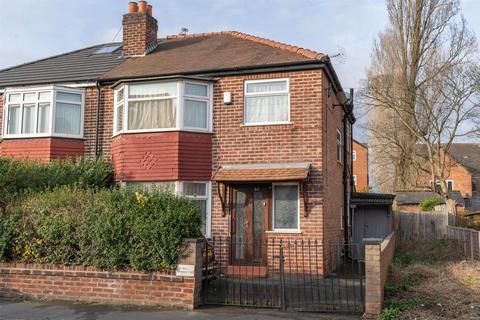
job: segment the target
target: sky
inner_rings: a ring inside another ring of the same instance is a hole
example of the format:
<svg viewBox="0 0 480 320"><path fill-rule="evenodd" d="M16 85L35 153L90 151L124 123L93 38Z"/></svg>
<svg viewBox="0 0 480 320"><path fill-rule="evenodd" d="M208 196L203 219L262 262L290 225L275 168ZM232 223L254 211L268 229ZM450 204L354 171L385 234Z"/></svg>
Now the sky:
<svg viewBox="0 0 480 320"><path fill-rule="evenodd" d="M159 37L179 33L182 27L188 28L190 33L198 33L227 30L234 30L244 32L328 54L332 56L340 53L344 54L343 58L334 60L334 65L344 89L353 88L358 89L370 62L371 47L375 38L384 28L387 22L384 0L149 0L153 7L153 13L159 24ZM122 16L128 10L128 0L0 0L0 69L93 45L121 40L121 26ZM480 37L480 0L463 0L463 12L471 29Z"/></svg>

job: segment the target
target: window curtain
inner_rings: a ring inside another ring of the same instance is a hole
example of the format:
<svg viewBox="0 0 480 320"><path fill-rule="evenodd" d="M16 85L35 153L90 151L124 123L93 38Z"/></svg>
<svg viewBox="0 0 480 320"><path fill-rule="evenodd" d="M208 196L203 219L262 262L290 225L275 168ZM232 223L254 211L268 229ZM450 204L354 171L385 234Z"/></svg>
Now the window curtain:
<svg viewBox="0 0 480 320"><path fill-rule="evenodd" d="M50 103L40 103L38 113L39 113L38 118L38 133L47 133L49 132L50 122L50 115L49 117L50 111Z"/></svg>
<svg viewBox="0 0 480 320"><path fill-rule="evenodd" d="M184 115L184 125L187 127L198 128L202 128L207 129L207 102L203 101L191 100L185 100Z"/></svg>
<svg viewBox="0 0 480 320"><path fill-rule="evenodd" d="M286 91L287 89L287 82L285 81L276 81L274 82L267 82L251 83L247 84L247 93L264 93L271 92Z"/></svg>
<svg viewBox="0 0 480 320"><path fill-rule="evenodd" d="M247 97L246 102L246 116L245 123L252 123L259 122L257 123L270 122L281 122L288 121L288 95L280 95L278 96L269 96L251 97Z"/></svg>
<svg viewBox="0 0 480 320"><path fill-rule="evenodd" d="M176 99L166 99L162 100L140 101L130 101L128 107L128 129L132 130L139 129L149 129L170 128L174 128L176 125Z"/></svg>
<svg viewBox="0 0 480 320"><path fill-rule="evenodd" d="M298 186L275 186L274 195L274 229L298 229Z"/></svg>
<svg viewBox="0 0 480 320"><path fill-rule="evenodd" d="M61 134L80 135L81 110L81 106L76 104L72 104L56 102L55 123L55 132Z"/></svg>
<svg viewBox="0 0 480 320"><path fill-rule="evenodd" d="M22 120L23 125L22 129L22 133L26 134L30 134L34 133L35 127L35 104L24 104L23 107L23 122Z"/></svg>
<svg viewBox="0 0 480 320"><path fill-rule="evenodd" d="M177 82L172 82L170 83L157 83L145 84L129 85L129 98L132 99L145 98L168 97L175 97L177 94Z"/></svg>
<svg viewBox="0 0 480 320"><path fill-rule="evenodd" d="M18 134L20 133L20 129L19 125L20 121L20 105L11 105L10 107L9 105L8 116L8 134Z"/></svg>

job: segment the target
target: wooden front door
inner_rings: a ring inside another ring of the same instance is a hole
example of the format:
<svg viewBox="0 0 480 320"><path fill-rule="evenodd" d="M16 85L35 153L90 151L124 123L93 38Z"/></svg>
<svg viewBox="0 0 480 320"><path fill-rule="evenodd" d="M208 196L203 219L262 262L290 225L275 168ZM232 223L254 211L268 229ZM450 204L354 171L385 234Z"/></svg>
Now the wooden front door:
<svg viewBox="0 0 480 320"><path fill-rule="evenodd" d="M231 263L235 265L256 266L261 266L266 265L266 236L265 232L268 228L271 187L264 185L257 185L253 186L240 186L233 189L233 204L231 229L232 237Z"/></svg>

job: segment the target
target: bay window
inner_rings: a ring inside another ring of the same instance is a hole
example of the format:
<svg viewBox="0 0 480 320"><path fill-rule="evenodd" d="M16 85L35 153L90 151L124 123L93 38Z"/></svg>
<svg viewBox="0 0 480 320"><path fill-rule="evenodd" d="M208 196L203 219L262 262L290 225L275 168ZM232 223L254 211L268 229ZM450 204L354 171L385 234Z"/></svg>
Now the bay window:
<svg viewBox="0 0 480 320"><path fill-rule="evenodd" d="M211 131L211 87L209 83L185 81L170 81L168 82L155 82L126 84L115 91L114 126L114 134L125 132L144 132L178 130Z"/></svg>
<svg viewBox="0 0 480 320"><path fill-rule="evenodd" d="M289 83L289 79L271 79L267 80L253 80L245 82L244 121L244 125L253 125L276 124L289 123L290 119L290 104Z"/></svg>
<svg viewBox="0 0 480 320"><path fill-rule="evenodd" d="M20 138L54 136L79 138L83 138L83 123L84 91L80 89L76 89L53 86L48 87L19 90L6 90L6 101L4 111L4 117L7 121L4 127L4 138Z"/></svg>

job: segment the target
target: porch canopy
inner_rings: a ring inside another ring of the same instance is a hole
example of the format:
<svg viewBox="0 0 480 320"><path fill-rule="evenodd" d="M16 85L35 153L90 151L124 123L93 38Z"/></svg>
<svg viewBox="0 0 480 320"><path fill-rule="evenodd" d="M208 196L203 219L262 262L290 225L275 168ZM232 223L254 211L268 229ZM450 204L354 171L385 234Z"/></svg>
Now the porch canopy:
<svg viewBox="0 0 480 320"><path fill-rule="evenodd" d="M310 171L310 163L271 163L267 164L242 164L222 165L213 175L212 180L217 182L218 186L218 191L223 210L224 217L232 205L232 193L230 185L241 184L284 182L299 182L300 190L304 203L304 215L308 216L307 205L307 194L305 185ZM223 193L220 185L224 184Z"/></svg>
<svg viewBox="0 0 480 320"><path fill-rule="evenodd" d="M310 163L278 163L276 164L247 164L223 165L214 173L212 180L223 183L227 183L268 182L295 181L302 181L307 179L310 168Z"/></svg>

